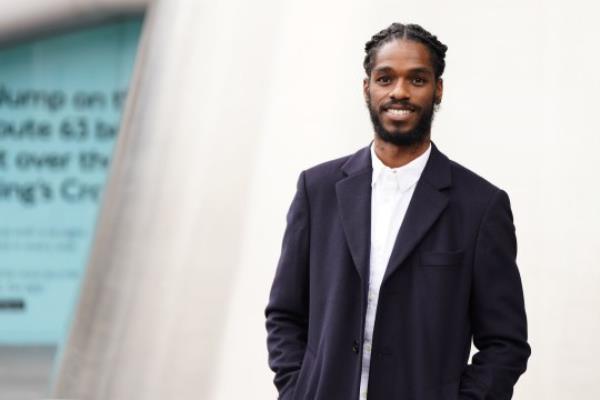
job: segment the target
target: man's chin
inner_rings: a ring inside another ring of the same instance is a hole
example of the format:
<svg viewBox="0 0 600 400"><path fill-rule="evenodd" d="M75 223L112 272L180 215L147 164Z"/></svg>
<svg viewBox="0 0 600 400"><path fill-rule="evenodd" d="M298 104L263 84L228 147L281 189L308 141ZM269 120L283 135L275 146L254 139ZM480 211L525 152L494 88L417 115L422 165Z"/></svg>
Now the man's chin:
<svg viewBox="0 0 600 400"><path fill-rule="evenodd" d="M423 143L429 136L429 132L433 115L432 112L423 114L423 118L418 121L406 121L406 123L397 124L391 124L390 121L380 117L375 111L369 108L371 120L375 131L378 137L385 142L398 146L407 147L414 146Z"/></svg>
<svg viewBox="0 0 600 400"><path fill-rule="evenodd" d="M391 132L378 129L377 128L376 133L379 138L385 142L398 146L406 147L411 146L422 143L428 135L419 134L413 131L409 132Z"/></svg>

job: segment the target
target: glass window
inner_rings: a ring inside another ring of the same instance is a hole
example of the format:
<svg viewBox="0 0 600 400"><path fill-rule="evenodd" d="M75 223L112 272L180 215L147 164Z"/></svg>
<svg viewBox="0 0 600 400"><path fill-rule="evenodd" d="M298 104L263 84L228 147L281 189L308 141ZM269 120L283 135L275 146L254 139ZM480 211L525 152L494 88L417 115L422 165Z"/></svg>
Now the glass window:
<svg viewBox="0 0 600 400"><path fill-rule="evenodd" d="M96 218L133 66L142 24L141 18L128 19L0 48L0 371L9 371L0 375L0 398L39 398L46 391L55 350L67 332L90 247Z"/></svg>

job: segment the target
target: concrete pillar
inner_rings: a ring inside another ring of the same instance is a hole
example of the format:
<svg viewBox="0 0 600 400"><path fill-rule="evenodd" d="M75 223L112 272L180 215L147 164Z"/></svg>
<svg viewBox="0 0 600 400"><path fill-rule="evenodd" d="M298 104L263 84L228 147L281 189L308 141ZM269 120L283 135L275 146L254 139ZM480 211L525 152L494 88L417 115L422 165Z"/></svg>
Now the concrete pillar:
<svg viewBox="0 0 600 400"><path fill-rule="evenodd" d="M163 0L152 5L147 16L133 80L97 226L96 235L71 333L63 353L52 396L63 399L157 400L198 398L210 399L228 305L228 300L239 260L241 236L248 211L246 199L251 180L256 143L261 133L262 114L268 86L278 2ZM255 12L258 6L268 12Z"/></svg>

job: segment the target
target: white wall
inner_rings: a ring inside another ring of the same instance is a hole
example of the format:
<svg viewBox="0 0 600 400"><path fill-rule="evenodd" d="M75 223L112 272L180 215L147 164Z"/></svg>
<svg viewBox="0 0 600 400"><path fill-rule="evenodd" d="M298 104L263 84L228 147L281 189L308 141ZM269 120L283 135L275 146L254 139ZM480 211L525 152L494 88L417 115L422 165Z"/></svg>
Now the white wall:
<svg viewBox="0 0 600 400"><path fill-rule="evenodd" d="M266 369L265 331L262 313L278 256L285 214L294 192L297 175L304 168L324 160L347 154L368 143L372 135L361 93L363 44L374 33L394 21L421 23L449 46L443 104L433 127L433 139L447 155L507 190L512 202L519 243L519 263L524 285L532 349L529 369L516 386L515 399L599 399L600 317L600 191L598 185L600 170L600 125L596 113L598 103L600 54L596 50L600 33L598 6L591 1L458 1L449 2L429 1L409 2L387 1L304 1L286 5L276 52L265 116L251 192L248 218L238 273L232 281L235 287L225 335L217 399L248 398L275 398L269 382L272 376Z"/></svg>

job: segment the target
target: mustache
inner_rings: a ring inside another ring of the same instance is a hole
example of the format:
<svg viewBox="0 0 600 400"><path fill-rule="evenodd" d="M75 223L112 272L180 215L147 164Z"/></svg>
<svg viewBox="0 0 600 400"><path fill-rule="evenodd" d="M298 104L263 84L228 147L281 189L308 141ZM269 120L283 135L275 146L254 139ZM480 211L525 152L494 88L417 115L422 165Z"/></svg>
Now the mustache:
<svg viewBox="0 0 600 400"><path fill-rule="evenodd" d="M419 111L420 107L407 101L403 101L391 100L381 105L381 109L384 111L393 108L407 109L413 111Z"/></svg>

